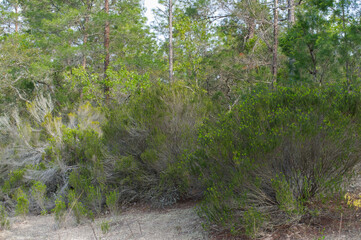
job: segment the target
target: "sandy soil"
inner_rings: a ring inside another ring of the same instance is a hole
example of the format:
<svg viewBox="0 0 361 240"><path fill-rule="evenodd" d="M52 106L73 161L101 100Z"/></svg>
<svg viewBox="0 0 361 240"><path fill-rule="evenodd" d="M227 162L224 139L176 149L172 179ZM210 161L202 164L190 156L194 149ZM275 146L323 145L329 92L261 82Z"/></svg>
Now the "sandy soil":
<svg viewBox="0 0 361 240"><path fill-rule="evenodd" d="M201 228L201 219L195 214L193 203L176 204L173 208L162 210L152 210L146 206L138 206L122 212L119 216L106 216L98 218L93 222L87 222L77 226L72 217L68 217L66 222L63 227L59 228L55 223L53 215L41 216L29 216L25 219L17 217L11 218L11 230L0 231L0 240L94 240L124 240L140 239L145 240L171 240L232 239L246 239L244 238L234 238L228 233L214 234L210 236ZM281 227L273 232L265 235L261 240L314 240L318 239L333 240L361 240L361 208L351 208L345 203L339 205L332 202L324 205L325 214L317 218L306 219L299 223L294 225ZM361 179L359 178L353 182L349 188L349 192L357 196L361 200ZM106 221L109 223L109 232L105 234L102 233L100 225Z"/></svg>
<svg viewBox="0 0 361 240"><path fill-rule="evenodd" d="M146 209L132 209L114 217L109 216L95 219L95 221L86 223L76 226L72 219L68 219L65 227L57 228L53 215L41 216L29 216L25 219L17 218L11 218L11 230L0 231L0 240L43 240L47 239L66 240L91 240L95 239L118 240L124 239L165 240L178 239L182 240L199 239L209 239L201 226L199 217L195 214L193 206L185 206L187 207L176 208L159 211ZM103 235L100 226L103 221L109 221L110 231Z"/></svg>

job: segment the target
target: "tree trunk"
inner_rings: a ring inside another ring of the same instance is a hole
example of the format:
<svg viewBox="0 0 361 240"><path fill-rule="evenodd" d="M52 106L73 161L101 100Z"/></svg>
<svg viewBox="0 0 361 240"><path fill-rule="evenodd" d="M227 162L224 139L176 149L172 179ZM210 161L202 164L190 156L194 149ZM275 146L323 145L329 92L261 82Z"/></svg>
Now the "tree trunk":
<svg viewBox="0 0 361 240"><path fill-rule="evenodd" d="M349 66L348 49L348 38L346 28L346 20L347 22L345 15L345 1L343 0L342 3L342 22L344 37L343 41L344 43L345 64L345 72L347 84L349 87L351 83L349 73Z"/></svg>
<svg viewBox="0 0 361 240"><path fill-rule="evenodd" d="M295 22L295 7L294 0L288 0L288 27L292 27Z"/></svg>
<svg viewBox="0 0 361 240"><path fill-rule="evenodd" d="M91 10L91 6L89 0L86 1L87 6L87 10L84 23L84 30L83 41L83 45L85 48L88 40L88 25L87 27L89 20L89 15ZM83 58L82 63L83 69L86 69L86 62L87 64L86 54L87 53L83 52Z"/></svg>
<svg viewBox="0 0 361 240"><path fill-rule="evenodd" d="M253 38L255 33L256 23L256 19L253 13L254 12L250 10L248 14L248 15L245 20L247 27L247 34L245 38L245 42L248 42L248 40ZM249 9L253 9L256 5L257 4L256 0L252 0L248 2L248 6L247 7L251 8Z"/></svg>
<svg viewBox="0 0 361 240"><path fill-rule="evenodd" d="M15 20L15 31L17 34L19 29L18 14L18 5L19 4L15 3L15 15L16 13Z"/></svg>
<svg viewBox="0 0 361 240"><path fill-rule="evenodd" d="M274 0L274 21L273 26L274 24L273 48L273 52L272 71L272 87L277 80L277 74L278 68L277 68L278 50L277 52L278 46L278 0Z"/></svg>
<svg viewBox="0 0 361 240"><path fill-rule="evenodd" d="M288 0L288 28L290 28L294 25L295 21L295 5L294 0ZM291 57L288 59L289 63L289 80L291 83L294 79L295 75L295 59L292 57Z"/></svg>
<svg viewBox="0 0 361 240"><path fill-rule="evenodd" d="M173 81L173 31L172 33L173 29L172 24L173 20L172 11L173 5L172 0L169 0L169 80L171 84Z"/></svg>
<svg viewBox="0 0 361 240"><path fill-rule="evenodd" d="M104 10L106 14L105 28L104 35L104 48L105 52L104 67L104 91L106 102L109 102L109 85L108 87L106 82L107 78L107 70L109 65L110 59L109 49L110 41L110 24L108 19L109 13L109 0L105 0L104 6Z"/></svg>
<svg viewBox="0 0 361 240"><path fill-rule="evenodd" d="M256 21L254 17L249 16L247 20L247 24L248 32L246 38L246 42L254 37L255 29L256 25Z"/></svg>

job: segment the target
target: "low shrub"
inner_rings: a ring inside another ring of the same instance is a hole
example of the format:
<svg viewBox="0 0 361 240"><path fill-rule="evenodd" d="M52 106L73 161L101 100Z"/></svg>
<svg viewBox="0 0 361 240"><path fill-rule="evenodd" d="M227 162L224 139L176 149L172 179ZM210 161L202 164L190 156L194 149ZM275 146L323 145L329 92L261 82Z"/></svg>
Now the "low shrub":
<svg viewBox="0 0 361 240"><path fill-rule="evenodd" d="M261 231L276 225L298 221L307 211L307 203L315 198L334 197L342 197L342 184L349 178L354 166L360 162L360 107L361 95L359 90L349 91L341 86L336 85L323 88L296 88L278 87L273 90L261 87L254 90L240 100L240 104L217 120L205 122L199 131L198 143L199 149L190 154L187 164L192 172L197 175L207 189L203 203L199 207L198 212L210 224L216 223L220 229L227 229L237 234L244 233L254 237Z"/></svg>
<svg viewBox="0 0 361 240"><path fill-rule="evenodd" d="M18 189L14 195L14 199L16 200L15 213L16 215L24 217L29 213L29 202L27 194L20 188L18 188Z"/></svg>
<svg viewBox="0 0 361 240"><path fill-rule="evenodd" d="M0 230L7 229L11 228L10 227L10 220L8 219L8 215L4 206L0 204Z"/></svg>
<svg viewBox="0 0 361 240"><path fill-rule="evenodd" d="M77 224L80 224L81 220L85 218L88 218L93 219L93 213L87 209L86 208L83 204L83 203L79 201L79 200L81 196L77 196L74 190L70 190L68 194L68 199L69 203L68 205L69 211L71 211L72 212Z"/></svg>
<svg viewBox="0 0 361 240"><path fill-rule="evenodd" d="M118 206L119 194L115 189L114 191L112 191L107 194L106 195L106 204L109 210L112 215L116 215L117 214L119 210Z"/></svg>
<svg viewBox="0 0 361 240"><path fill-rule="evenodd" d="M107 234L109 232L110 228L109 221L102 221L100 225L102 233L105 234Z"/></svg>
<svg viewBox="0 0 361 240"><path fill-rule="evenodd" d="M45 214L46 212L45 204L46 198L46 185L39 181L36 181L31 188L31 193L34 199L40 208L42 212L42 214Z"/></svg>
<svg viewBox="0 0 361 240"><path fill-rule="evenodd" d="M55 206L52 210L52 211L54 214L55 221L58 226L59 227L60 227L64 224L66 216L67 210L66 204L65 203L62 198L63 197L60 197L55 200Z"/></svg>
<svg viewBox="0 0 361 240"><path fill-rule="evenodd" d="M86 201L89 208L93 210L96 214L100 214L100 213L102 209L103 198L102 197L102 192L99 186L89 186L86 192L87 192L87 196Z"/></svg>
<svg viewBox="0 0 361 240"><path fill-rule="evenodd" d="M196 146L197 128L202 122L209 110L209 100L201 89L194 89L180 81L171 85L162 83L156 83L133 93L121 108L110 109L107 124L103 127L105 144L113 155L118 157L115 161L115 170L112 174L111 183L119 186L122 191L121 201L146 200L160 207L172 204L187 195L193 183L191 178L183 164L185 150L191 151Z"/></svg>

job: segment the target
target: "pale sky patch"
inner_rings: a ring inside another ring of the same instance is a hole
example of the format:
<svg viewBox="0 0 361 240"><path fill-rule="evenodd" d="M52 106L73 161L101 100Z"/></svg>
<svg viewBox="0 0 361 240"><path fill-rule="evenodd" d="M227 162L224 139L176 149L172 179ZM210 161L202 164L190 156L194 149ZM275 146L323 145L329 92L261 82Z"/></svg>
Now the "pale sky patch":
<svg viewBox="0 0 361 240"><path fill-rule="evenodd" d="M160 3L159 5L158 0L144 0L144 5L146 9L146 14L145 14L148 19L148 24L149 26L151 22L154 21L154 17L153 12L152 10L157 8L160 7Z"/></svg>

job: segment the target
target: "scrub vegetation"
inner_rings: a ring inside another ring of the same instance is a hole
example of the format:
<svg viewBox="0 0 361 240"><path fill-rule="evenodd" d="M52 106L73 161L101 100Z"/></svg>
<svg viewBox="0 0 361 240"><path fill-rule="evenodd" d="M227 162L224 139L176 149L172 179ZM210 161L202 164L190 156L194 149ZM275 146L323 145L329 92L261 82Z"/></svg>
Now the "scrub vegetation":
<svg viewBox="0 0 361 240"><path fill-rule="evenodd" d="M196 211L203 221L204 228L213 232L227 232L235 236L259 237L265 232L271 232L279 227L292 225L323 210L321 202L346 202L357 207L356 200L345 193L351 178L356 176L361 159L361 27L359 2L346 0L285 2L202 0L160 1L162 8L154 11L157 19L151 26L147 25L141 1L96 1L2 0L0 7L0 229L9 229L8 216L18 215L25 218L29 214L53 214L59 228L70 215L78 225L108 212L115 216L121 214L121 209L134 203L146 203L156 208L163 208L186 200L198 200ZM109 222L100 223L104 235L110 230Z"/></svg>

